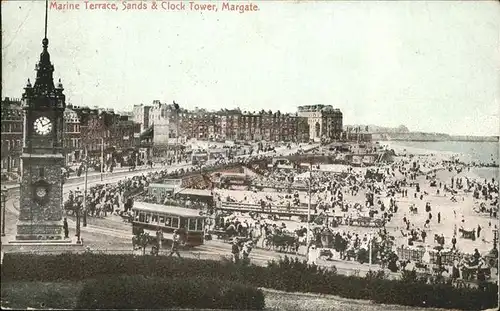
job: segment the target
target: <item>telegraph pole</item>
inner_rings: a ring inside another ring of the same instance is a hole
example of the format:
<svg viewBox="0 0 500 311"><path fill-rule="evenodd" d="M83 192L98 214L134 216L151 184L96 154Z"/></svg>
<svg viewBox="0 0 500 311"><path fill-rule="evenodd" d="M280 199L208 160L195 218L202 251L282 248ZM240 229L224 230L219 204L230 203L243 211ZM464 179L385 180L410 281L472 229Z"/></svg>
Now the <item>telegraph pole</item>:
<svg viewBox="0 0 500 311"><path fill-rule="evenodd" d="M103 181L104 162L104 139L105 138L101 137L101 167L100 172L101 170L100 176L100 180Z"/></svg>
<svg viewBox="0 0 500 311"><path fill-rule="evenodd" d="M177 163L178 152L179 144L179 111L177 108L175 115L175 128L176 126L175 133L175 163Z"/></svg>
<svg viewBox="0 0 500 311"><path fill-rule="evenodd" d="M84 212L83 217L83 227L86 227L87 225L87 197L88 177L88 154L87 147L85 147L85 161L84 165L85 165L84 185L84 189L83 208Z"/></svg>
<svg viewBox="0 0 500 311"><path fill-rule="evenodd" d="M308 203L307 222L307 226L306 241L307 251L306 258L309 258L310 238L309 239L310 223L311 201L311 193L312 173L312 162L310 162L309 169L309 177L308 194L309 198L308 199Z"/></svg>
<svg viewBox="0 0 500 311"><path fill-rule="evenodd" d="M176 114L176 142L174 152L175 160L177 164L178 150L179 128L179 115L180 107L174 100L173 102L173 106L175 110Z"/></svg>
<svg viewBox="0 0 500 311"><path fill-rule="evenodd" d="M177 162L178 155L179 141L179 110L177 107L176 112L176 144L175 148L176 164Z"/></svg>

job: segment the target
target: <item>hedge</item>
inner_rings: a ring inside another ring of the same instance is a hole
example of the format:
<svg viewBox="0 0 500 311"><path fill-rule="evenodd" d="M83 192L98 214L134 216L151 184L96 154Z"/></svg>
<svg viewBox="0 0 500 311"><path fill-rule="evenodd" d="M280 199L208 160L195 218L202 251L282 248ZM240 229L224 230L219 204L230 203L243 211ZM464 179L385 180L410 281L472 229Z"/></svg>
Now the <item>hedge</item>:
<svg viewBox="0 0 500 311"><path fill-rule="evenodd" d="M224 282L211 279L197 278L187 278L181 279L175 278L148 277L139 275L131 276L122 276L104 277L86 281L78 299L77 309L154 309L177 308L204 308L217 309L260 310L264 309L265 305L263 292L257 288L230 282Z"/></svg>
<svg viewBox="0 0 500 311"><path fill-rule="evenodd" d="M115 275L135 275L183 278L196 277L219 280L225 282L236 282L254 286L294 292L308 292L337 295L345 298L366 299L380 303L427 307L462 309L466 310L492 308L496 306L497 298L497 284L487 284L484 289L472 288L458 288L444 284L429 285L407 277L401 280L387 280L375 277L364 278L352 276L339 275L335 272L285 257L279 261L272 261L265 267L250 265L246 266L236 265L230 262L154 256L87 254L40 255L7 253L4 257L2 272L2 280L21 280L44 281L78 280Z"/></svg>

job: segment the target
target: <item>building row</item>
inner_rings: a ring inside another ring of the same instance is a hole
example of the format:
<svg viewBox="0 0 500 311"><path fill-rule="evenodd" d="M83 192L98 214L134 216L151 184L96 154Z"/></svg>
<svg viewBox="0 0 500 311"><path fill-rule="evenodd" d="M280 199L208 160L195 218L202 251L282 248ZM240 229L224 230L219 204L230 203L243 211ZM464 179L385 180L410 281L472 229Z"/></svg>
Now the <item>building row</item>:
<svg viewBox="0 0 500 311"><path fill-rule="evenodd" d="M111 109L106 109L75 106L68 103L64 115L64 147L67 165L85 159L85 153L98 160L102 152L108 157L112 154L122 158L133 157L136 152L142 160L153 155L152 149L169 149L183 144L190 139L224 141L272 141L299 142L355 139L353 135L347 135L343 130L343 113L329 105L320 105L300 106L296 113L284 113L261 110L252 112L235 109L222 109L218 111L209 111L202 109L187 110L176 104L167 104L156 100L150 105L134 105L132 113L119 113ZM5 98L2 102L1 137L1 146L2 154L1 163L2 173L16 172L19 167L23 136L23 114L21 99Z"/></svg>
<svg viewBox="0 0 500 311"><path fill-rule="evenodd" d="M90 157L99 158L103 150L105 154L133 152L139 144L140 124L135 123L129 116L117 114L111 109L102 109L67 105L64 114L64 129L63 144L65 152L66 162L69 166L73 162L78 162L83 159L86 152ZM22 103L21 99L7 97L1 101L1 165L2 173L8 174L17 172L20 167L20 156L22 152L22 144L24 132Z"/></svg>
<svg viewBox="0 0 500 311"><path fill-rule="evenodd" d="M153 144L157 146L172 144L190 139L223 141L227 140L266 141L296 141L301 142L337 139L341 137L343 122L342 112L329 105L299 106L297 113L284 113L261 110L257 112L242 111L238 109L222 109L218 111L209 111L202 109L186 110L175 104L162 103L158 100L149 105L136 105L133 109L133 117L135 122L141 124L141 130L153 136Z"/></svg>

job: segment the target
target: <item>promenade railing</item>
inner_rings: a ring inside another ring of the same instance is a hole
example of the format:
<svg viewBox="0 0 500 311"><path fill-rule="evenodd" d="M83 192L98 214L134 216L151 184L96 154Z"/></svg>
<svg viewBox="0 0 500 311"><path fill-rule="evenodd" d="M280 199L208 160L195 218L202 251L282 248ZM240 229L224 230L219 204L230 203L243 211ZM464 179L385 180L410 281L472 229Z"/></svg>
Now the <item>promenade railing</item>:
<svg viewBox="0 0 500 311"><path fill-rule="evenodd" d="M252 212L272 214L288 215L293 216L306 216L308 212L307 208L304 208L295 206L291 207L283 206L264 206L264 207L259 204L248 203L238 202L221 202L217 207L218 209L223 210L231 211L248 212ZM311 215L314 215L314 210L311 210Z"/></svg>

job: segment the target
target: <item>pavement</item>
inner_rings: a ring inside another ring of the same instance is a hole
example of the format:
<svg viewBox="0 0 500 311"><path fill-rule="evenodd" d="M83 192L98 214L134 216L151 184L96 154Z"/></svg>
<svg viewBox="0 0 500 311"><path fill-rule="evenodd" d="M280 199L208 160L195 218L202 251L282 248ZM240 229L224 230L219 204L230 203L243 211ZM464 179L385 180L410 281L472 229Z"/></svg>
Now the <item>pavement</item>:
<svg viewBox="0 0 500 311"><path fill-rule="evenodd" d="M103 178L102 182L109 182L110 180L114 180L118 177L130 177L146 173L158 171L165 169L166 168L160 165L161 164L157 164L151 168L148 166L143 166L139 167L132 171L130 171L128 167L115 169L112 173L110 172L105 172L102 174ZM73 184L83 183L85 179L84 173L80 176L73 175L66 179L65 186ZM87 181L96 181L101 182L100 178L101 174L100 172L89 172L87 176ZM5 186L8 190L15 189L19 189L19 183L11 182L2 182L2 186ZM174 164L170 166L176 169L180 168L191 167L191 164L181 163L179 164Z"/></svg>

